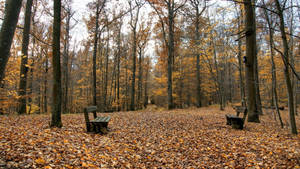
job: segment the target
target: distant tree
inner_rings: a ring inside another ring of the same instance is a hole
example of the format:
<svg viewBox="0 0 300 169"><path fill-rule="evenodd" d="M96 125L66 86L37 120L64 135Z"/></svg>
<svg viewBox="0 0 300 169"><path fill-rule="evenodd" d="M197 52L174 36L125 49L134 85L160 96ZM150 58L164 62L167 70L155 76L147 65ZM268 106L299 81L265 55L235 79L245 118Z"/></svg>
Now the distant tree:
<svg viewBox="0 0 300 169"><path fill-rule="evenodd" d="M175 2L175 0L169 0L159 1L151 0L147 0L152 7L155 11L159 18L159 22L161 23L161 27L163 34L165 44L167 47L168 54L167 63L167 97L168 109L174 109L173 96L172 74L173 71L174 53L175 46L174 41L174 29L175 19L177 15L179 9L183 7L187 1L187 0L179 2ZM165 8L167 10L167 14L163 13Z"/></svg>
<svg viewBox="0 0 300 169"><path fill-rule="evenodd" d="M53 55L52 59L53 69L53 83L52 104L52 117L50 127L62 127L61 114L61 102L62 98L61 79L61 74L60 53L60 49L61 19L61 0L54 0L54 12L53 33L53 40L52 45Z"/></svg>
<svg viewBox="0 0 300 169"><path fill-rule="evenodd" d="M6 0L5 11L4 18L0 32L0 87L1 85L5 75L5 69L9 58L11 46L15 31L19 16L20 11L22 4L22 0Z"/></svg>
<svg viewBox="0 0 300 169"><path fill-rule="evenodd" d="M201 44L200 43L200 22L202 14L205 11L206 7L206 1L204 0L189 0L190 3L193 8L193 11L195 12L192 13L194 25L195 25L195 39L194 39L197 45ZM200 67L200 54L198 51L196 54L196 90L197 88L196 95L197 101L196 105L197 107L201 107L201 96L202 98L201 90L201 86Z"/></svg>
<svg viewBox="0 0 300 169"><path fill-rule="evenodd" d="M73 16L75 13L72 9L72 0L67 0L64 5L64 12L66 16L65 17L64 38L63 47L64 45L62 64L62 108L62 112L66 113L69 112L68 106L69 84L70 75L69 70L70 54L70 38L71 40L70 32L71 30L74 26L71 25L71 20Z"/></svg>
<svg viewBox="0 0 300 169"><path fill-rule="evenodd" d="M136 66L137 42L137 25L139 17L139 12L141 7L141 3L139 1L135 0L135 5L138 7L134 15L134 13L132 3L131 1L128 2L130 7L130 14L131 18L130 23L132 34L132 69L131 94L130 110L135 110L135 86L136 70Z"/></svg>

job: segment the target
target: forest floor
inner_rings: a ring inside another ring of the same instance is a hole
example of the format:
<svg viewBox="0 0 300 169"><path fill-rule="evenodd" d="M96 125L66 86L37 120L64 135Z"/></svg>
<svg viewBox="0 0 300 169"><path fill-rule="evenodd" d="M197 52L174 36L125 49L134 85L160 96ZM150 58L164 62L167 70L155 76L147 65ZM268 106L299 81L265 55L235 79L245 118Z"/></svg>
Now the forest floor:
<svg viewBox="0 0 300 169"><path fill-rule="evenodd" d="M281 129L279 125L269 113L265 113L261 118L261 123L246 123L244 130L236 130L226 125L225 114L234 114L234 109L228 108L222 112L216 107L212 107L196 109L187 109L167 111L155 109L151 108L146 110L133 112L122 112L110 114L112 118L109 124L109 133L105 135L86 133L83 114L68 114L62 116L63 125L61 129L49 128L50 115L0 116L0 168L127 168L300 168L300 133L296 136L291 135L288 128ZM285 126L287 123L287 112L283 111ZM299 130L300 117L296 117Z"/></svg>

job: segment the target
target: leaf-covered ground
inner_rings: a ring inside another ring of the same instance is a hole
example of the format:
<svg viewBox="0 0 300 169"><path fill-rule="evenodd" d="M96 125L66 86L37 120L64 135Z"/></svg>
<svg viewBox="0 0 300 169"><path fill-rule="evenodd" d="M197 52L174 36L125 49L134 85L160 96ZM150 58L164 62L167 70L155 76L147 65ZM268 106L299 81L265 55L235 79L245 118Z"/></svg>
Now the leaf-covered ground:
<svg viewBox="0 0 300 169"><path fill-rule="evenodd" d="M299 168L300 162L300 136L290 135L287 128L281 129L270 114L266 113L261 119L261 124L246 123L244 130L235 130L225 124L225 114L234 113L230 107L223 112L213 107L208 108L166 111L154 111L149 109L144 111L130 112L123 112L111 114L112 118L109 124L110 131L107 135L91 134L86 133L83 114L69 115L62 115L64 128L60 129L49 129L50 115L13 116L0 116L0 168ZM283 122L287 123L287 116L285 115ZM298 129L300 122L300 118L297 117Z"/></svg>

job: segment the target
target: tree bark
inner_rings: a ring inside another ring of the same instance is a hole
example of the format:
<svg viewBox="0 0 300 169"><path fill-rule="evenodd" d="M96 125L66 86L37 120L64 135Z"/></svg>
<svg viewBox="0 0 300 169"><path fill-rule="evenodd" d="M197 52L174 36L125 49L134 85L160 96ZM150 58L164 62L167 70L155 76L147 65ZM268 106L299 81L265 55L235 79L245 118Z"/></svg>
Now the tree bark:
<svg viewBox="0 0 300 169"><path fill-rule="evenodd" d="M245 91L244 79L243 74L244 71L242 61L242 45L241 34L238 34L238 54L237 58L238 56L239 72L239 76L240 92L241 100L241 104L244 108L246 106ZM238 21L238 32L241 32L242 18L241 20L242 14L242 9L240 9L240 15Z"/></svg>
<svg viewBox="0 0 300 169"><path fill-rule="evenodd" d="M143 58L142 49L139 49L139 56L138 60L139 62L139 66L138 70L139 68L138 81L138 99L137 97L138 108L141 109L142 107L142 101L141 103L142 97L142 84L143 76L142 78L143 74L143 67L142 69Z"/></svg>
<svg viewBox="0 0 300 169"><path fill-rule="evenodd" d="M255 79L255 66L254 68L256 53L256 39L255 32L256 28L254 23L255 21L254 16L254 12L252 2L251 0L244 0L245 12L245 21L246 27L245 25L246 33L246 63L246 78L247 98L248 119L248 122L255 122L259 123L259 116L256 109L256 100Z"/></svg>
<svg viewBox="0 0 300 169"><path fill-rule="evenodd" d="M173 62L174 54L174 5L172 1L169 1L168 6L168 28L169 32L168 41L168 50L167 69L167 84L168 102L168 109L172 109L174 108L173 99L172 73Z"/></svg>
<svg viewBox="0 0 300 169"><path fill-rule="evenodd" d="M20 98L19 99L19 103L18 114L25 114L26 112L26 96L27 80L28 64L27 66L28 60L28 47L30 38L29 33L30 33L31 19L31 14L32 14L31 10L33 2L33 0L27 0L26 5L25 17L23 35L22 46L22 50L20 72L19 92L18 94Z"/></svg>
<svg viewBox="0 0 300 169"><path fill-rule="evenodd" d="M94 41L93 58L93 69L92 73L93 77L93 82L92 86L93 94L93 105L97 106L97 93L96 88L97 90L96 81L97 80L96 73L96 59L97 55L98 39L99 39L98 35L99 23L100 7L99 0L97 0L96 9L95 31L94 34ZM94 111L93 116L96 117L96 113Z"/></svg>
<svg viewBox="0 0 300 169"><path fill-rule="evenodd" d="M47 113L48 111L48 102L47 98L48 82L48 51L46 54L45 66L44 79L44 113Z"/></svg>
<svg viewBox="0 0 300 169"><path fill-rule="evenodd" d="M131 97L130 110L135 110L135 84L136 70L136 66L137 42L137 31L136 33L138 18L139 18L140 4L139 5L137 1L135 1L137 6L137 11L135 17L133 17L133 13L131 3L128 4L130 4L131 12L130 10L131 19L130 24L132 31L132 70L131 93Z"/></svg>
<svg viewBox="0 0 300 169"><path fill-rule="evenodd" d="M144 108L147 108L148 102L148 85L149 73L150 61L148 57L147 58L147 62L146 73L145 77L144 92Z"/></svg>
<svg viewBox="0 0 300 169"><path fill-rule="evenodd" d="M274 33L272 29L272 20L270 19L266 9L262 9L264 10L265 17L268 25L269 37L269 43L271 56L271 60L272 70L271 68L272 74L272 97L273 103L275 106L277 115L278 115L281 127L282 128L284 127L281 116L279 109L278 101L277 86L277 82L276 67L274 59L274 46L273 33Z"/></svg>
<svg viewBox="0 0 300 169"><path fill-rule="evenodd" d="M70 37L70 22L73 15L73 14L71 10L71 4L67 4L67 7L65 7L66 13L67 13L65 27L65 36L64 43L63 60L63 64L62 68L63 72L63 90L62 94L63 98L62 105L62 111L63 113L67 113L69 112L68 107L68 97L69 79L69 49L70 43L69 45ZM68 1L67 3L69 3Z"/></svg>
<svg viewBox="0 0 300 169"><path fill-rule="evenodd" d="M5 69L9 58L11 46L15 31L19 16L20 11L22 4L22 0L6 0L6 2L4 18L1 28L0 33L0 87L5 76Z"/></svg>
<svg viewBox="0 0 300 169"><path fill-rule="evenodd" d="M201 12L199 9L199 0L191 0L192 5L195 10L195 35L196 45L200 45L200 27L199 29L200 23L200 17L205 9L206 7L206 3L205 5ZM198 51L196 53L196 90L196 98L197 100L196 105L197 107L201 107L202 106L201 101L202 97L201 90L201 85L200 68L200 55ZM207 2L203 2L205 3Z"/></svg>
<svg viewBox="0 0 300 169"><path fill-rule="evenodd" d="M60 50L61 20L61 0L54 0L54 12L53 33L53 40L52 44L53 54L52 62L53 66L53 80L52 109L52 120L50 126L53 127L58 127L58 128L62 127L61 114L61 102L62 98L61 83L61 73L60 54Z"/></svg>
<svg viewBox="0 0 300 169"><path fill-rule="evenodd" d="M285 67L284 71L287 89L288 91L288 98L289 114L291 133L293 134L297 134L297 130L295 118L294 102L293 91L292 85L290 77L289 56L289 48L285 31L284 19L283 14L283 9L280 4L278 0L275 0L277 11L280 21L280 25L281 37L283 42L284 52L282 57Z"/></svg>
<svg viewBox="0 0 300 169"><path fill-rule="evenodd" d="M108 106L107 102L108 86L108 73L109 57L109 28L107 27L108 36L107 39L106 46L105 61L105 68L104 83L104 91L103 98L104 108L107 109L107 104Z"/></svg>

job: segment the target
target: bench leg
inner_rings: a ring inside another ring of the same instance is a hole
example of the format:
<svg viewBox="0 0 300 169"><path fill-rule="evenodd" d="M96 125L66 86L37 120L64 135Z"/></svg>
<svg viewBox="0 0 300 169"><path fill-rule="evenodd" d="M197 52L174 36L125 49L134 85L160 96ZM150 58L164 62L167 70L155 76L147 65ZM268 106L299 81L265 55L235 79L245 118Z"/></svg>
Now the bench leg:
<svg viewBox="0 0 300 169"><path fill-rule="evenodd" d="M226 125L231 125L232 121L231 123L231 119L227 116L226 117Z"/></svg>
<svg viewBox="0 0 300 169"><path fill-rule="evenodd" d="M92 124L89 122L86 123L87 132L92 132Z"/></svg>

